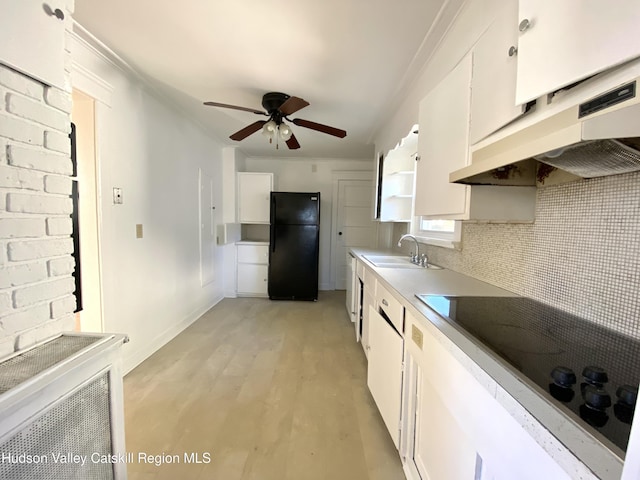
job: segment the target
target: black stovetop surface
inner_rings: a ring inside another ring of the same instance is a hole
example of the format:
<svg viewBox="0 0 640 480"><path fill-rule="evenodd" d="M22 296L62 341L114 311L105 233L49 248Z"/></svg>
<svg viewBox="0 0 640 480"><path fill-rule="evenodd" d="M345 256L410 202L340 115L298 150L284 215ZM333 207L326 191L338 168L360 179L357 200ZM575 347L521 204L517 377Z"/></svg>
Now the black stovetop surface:
<svg viewBox="0 0 640 480"><path fill-rule="evenodd" d="M441 316L471 335L541 388L547 399L571 415L589 431L597 431L621 449L626 451L634 408L618 401L616 393L620 386L629 385L636 389L640 380L640 344L637 340L526 297L481 297L417 295L419 299ZM611 397L611 406L595 409L586 405L584 398L586 390L599 387ZM584 367L597 366L606 371L609 380L600 386L588 387L582 375ZM560 386L553 382L551 375L553 369L558 366L570 368L575 374L577 382L569 388Z"/></svg>

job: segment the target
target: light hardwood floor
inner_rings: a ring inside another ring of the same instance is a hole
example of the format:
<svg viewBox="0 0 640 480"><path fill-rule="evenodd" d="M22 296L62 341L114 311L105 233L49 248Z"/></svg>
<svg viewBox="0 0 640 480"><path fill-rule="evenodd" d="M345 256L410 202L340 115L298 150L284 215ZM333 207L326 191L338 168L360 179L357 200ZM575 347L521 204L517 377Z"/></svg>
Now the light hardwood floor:
<svg viewBox="0 0 640 480"><path fill-rule="evenodd" d="M366 360L344 306L345 292L320 292L319 302L273 302L263 299L225 299L190 327L125 377L126 451L139 453L180 455L180 463L158 466L134 462L128 466L129 479L312 480L387 480L404 479L400 460L366 385ZM211 453L209 464L184 464L184 452Z"/></svg>

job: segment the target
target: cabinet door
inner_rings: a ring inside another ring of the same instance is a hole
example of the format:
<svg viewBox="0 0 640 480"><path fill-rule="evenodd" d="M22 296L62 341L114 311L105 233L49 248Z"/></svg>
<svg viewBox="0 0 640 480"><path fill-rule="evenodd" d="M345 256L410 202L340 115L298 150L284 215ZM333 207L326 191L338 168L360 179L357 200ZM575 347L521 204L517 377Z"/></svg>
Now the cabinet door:
<svg viewBox="0 0 640 480"><path fill-rule="evenodd" d="M268 275L268 265L252 264L245 264L239 263L237 266L237 290L239 294L266 296L267 295Z"/></svg>
<svg viewBox="0 0 640 480"><path fill-rule="evenodd" d="M500 4L501 10L492 24L479 40L473 49L473 67L471 97L470 143L474 144L513 120L522 114L524 110L524 105L516 105L515 97L517 66L517 55L516 50L518 39L517 21L518 17L518 5L517 0L507 0Z"/></svg>
<svg viewBox="0 0 640 480"><path fill-rule="evenodd" d="M370 313L369 307L374 305L375 300L373 294L368 290L365 284L364 290L363 313L361 342L365 355L368 359L369 353L369 327L370 321L369 317Z"/></svg>
<svg viewBox="0 0 640 480"><path fill-rule="evenodd" d="M367 380L368 386L385 424L397 449L399 445L402 377L403 339L393 328L374 308L370 306L369 315L369 349Z"/></svg>
<svg viewBox="0 0 640 480"><path fill-rule="evenodd" d="M65 88L64 68L65 42L65 18L67 14L64 0L54 0L43 3L31 0L0 0L0 9L2 16L0 20L0 61L47 84L61 88ZM58 18L54 13L57 8L62 18Z"/></svg>
<svg viewBox="0 0 640 480"><path fill-rule="evenodd" d="M469 153L469 141L470 88L472 68L472 55L468 55L420 102L419 113L419 127L418 150L420 159L417 163L415 210L415 215L442 216L453 219L463 217L468 209L468 186L449 183L449 173L467 165Z"/></svg>
<svg viewBox="0 0 640 480"><path fill-rule="evenodd" d="M273 175L269 173L244 173L238 173L238 218L239 223L264 223L268 224L270 221L270 193L273 187Z"/></svg>
<svg viewBox="0 0 640 480"><path fill-rule="evenodd" d="M528 21L530 26L526 30L522 24L518 47L518 63L516 103L521 104L636 57L640 56L640 44L637 33L640 22L640 3L636 0L619 0L613 3L599 0L565 0L561 1L519 0L519 22Z"/></svg>
<svg viewBox="0 0 640 480"><path fill-rule="evenodd" d="M473 443L466 434L439 394L436 386L430 382L428 377L420 369L417 374L417 398L415 420L414 461L416 467L422 478L438 479L473 479L476 467L476 450Z"/></svg>
<svg viewBox="0 0 640 480"><path fill-rule="evenodd" d="M347 272L346 277L346 306L349 317L352 322L355 322L356 308L356 291L355 286L357 278L356 265L356 259L351 254L347 254L346 263Z"/></svg>

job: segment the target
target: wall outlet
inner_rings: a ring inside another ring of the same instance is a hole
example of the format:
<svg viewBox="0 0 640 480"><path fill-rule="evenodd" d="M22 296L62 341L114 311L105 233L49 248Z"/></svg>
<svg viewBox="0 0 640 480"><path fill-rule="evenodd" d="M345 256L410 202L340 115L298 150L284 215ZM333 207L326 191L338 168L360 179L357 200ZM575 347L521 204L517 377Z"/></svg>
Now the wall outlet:
<svg viewBox="0 0 640 480"><path fill-rule="evenodd" d="M123 202L122 189L114 186L113 191L113 204L122 204Z"/></svg>
<svg viewBox="0 0 640 480"><path fill-rule="evenodd" d="M143 238L143 225L141 224L136 224L136 238L139 239Z"/></svg>

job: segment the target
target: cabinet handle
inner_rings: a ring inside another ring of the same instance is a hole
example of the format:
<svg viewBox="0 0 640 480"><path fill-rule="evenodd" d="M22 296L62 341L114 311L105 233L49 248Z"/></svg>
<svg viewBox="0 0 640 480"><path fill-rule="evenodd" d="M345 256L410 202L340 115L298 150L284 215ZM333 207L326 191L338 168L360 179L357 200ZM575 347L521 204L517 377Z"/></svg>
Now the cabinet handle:
<svg viewBox="0 0 640 480"><path fill-rule="evenodd" d="M513 56L517 55L517 51L518 51L517 47L513 46L511 46L508 51L508 53L509 57L513 57Z"/></svg>
<svg viewBox="0 0 640 480"><path fill-rule="evenodd" d="M531 27L531 23L528 18L527 20L526 18L522 20L519 25L519 30L520 32L524 32L530 28Z"/></svg>
<svg viewBox="0 0 640 480"><path fill-rule="evenodd" d="M388 302L384 299L382 299L382 304L385 306L389 306Z"/></svg>
<svg viewBox="0 0 640 480"><path fill-rule="evenodd" d="M47 15L56 17L56 18L60 20L64 20L65 16L62 10L58 9L53 10L48 4L44 3L43 5L43 9Z"/></svg>

